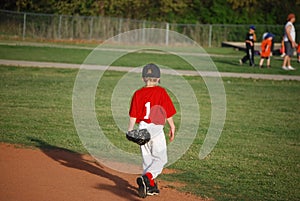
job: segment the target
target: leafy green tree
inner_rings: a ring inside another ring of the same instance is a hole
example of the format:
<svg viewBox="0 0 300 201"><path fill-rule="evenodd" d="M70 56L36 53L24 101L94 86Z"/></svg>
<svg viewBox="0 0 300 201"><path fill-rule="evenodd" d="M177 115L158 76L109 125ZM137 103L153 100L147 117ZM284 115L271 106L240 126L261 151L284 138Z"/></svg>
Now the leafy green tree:
<svg viewBox="0 0 300 201"><path fill-rule="evenodd" d="M273 0L263 0L265 1L257 0L226 0L230 4L236 15L242 17L242 21L239 23L248 23L271 24L281 24L285 23L286 18L288 14L292 12L296 14L300 12L300 0L287 0L283 1Z"/></svg>
<svg viewBox="0 0 300 201"><path fill-rule="evenodd" d="M0 0L0 8L3 9L28 12L47 13L70 15L101 16L105 16L155 21L166 22L183 23L230 24L284 24L286 20L286 16L293 11L297 16L300 12L300 0L287 0L283 1L275 0L209 0L122 0Z"/></svg>

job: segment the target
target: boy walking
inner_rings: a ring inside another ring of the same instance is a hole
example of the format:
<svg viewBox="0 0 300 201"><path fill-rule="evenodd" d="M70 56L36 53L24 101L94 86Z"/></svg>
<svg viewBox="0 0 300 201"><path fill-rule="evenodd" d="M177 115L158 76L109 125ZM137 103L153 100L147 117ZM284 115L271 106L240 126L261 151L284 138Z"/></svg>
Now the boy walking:
<svg viewBox="0 0 300 201"><path fill-rule="evenodd" d="M248 59L249 61L249 65L254 67L255 66L254 59L254 42L256 41L255 26L251 25L249 28L249 32L247 34L245 39L246 49L246 55L240 60L239 60L241 65L245 63Z"/></svg>
<svg viewBox="0 0 300 201"><path fill-rule="evenodd" d="M160 79L160 69L154 64L148 64L143 68L142 75L143 81L145 82L145 86L137 90L132 97L129 113L130 118L129 122L128 131L133 130L135 123L139 123L139 129L147 129L151 136L150 141L144 145L140 146L143 160L143 175L137 178L138 192L140 197L144 198L148 195L155 195L160 194L155 180L162 171L167 161L167 148L165 136L163 129L166 121L167 121L170 127L169 135L171 143L174 139L175 127L173 119L173 115L175 115L176 111L171 99L164 88L158 86Z"/></svg>

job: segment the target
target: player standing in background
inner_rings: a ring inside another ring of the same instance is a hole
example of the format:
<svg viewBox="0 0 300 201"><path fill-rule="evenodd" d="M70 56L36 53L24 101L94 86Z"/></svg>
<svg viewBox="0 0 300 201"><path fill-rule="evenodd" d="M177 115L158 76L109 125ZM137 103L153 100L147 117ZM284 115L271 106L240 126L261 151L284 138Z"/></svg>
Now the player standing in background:
<svg viewBox="0 0 300 201"><path fill-rule="evenodd" d="M162 171L167 161L167 148L165 136L163 129L166 121L167 121L170 127L169 135L171 143L174 139L175 127L173 117L176 111L171 99L164 88L158 86L160 79L160 69L154 64L148 64L143 68L142 75L143 81L145 82L145 86L137 90L132 97L129 114L130 118L129 122L128 131L133 130L135 123L139 123L139 129L147 129L151 136L150 141L144 145L140 146L143 160L143 175L137 178L137 183L139 187L138 192L140 197L145 197L148 195L157 195L159 192L155 179Z"/></svg>
<svg viewBox="0 0 300 201"><path fill-rule="evenodd" d="M261 57L259 65L261 69L262 67L263 69L263 65L264 59L267 59L267 68L270 68L270 56L272 56L273 45L273 41L274 35L270 33L266 33L268 34L264 34L264 38L261 44Z"/></svg>
<svg viewBox="0 0 300 201"><path fill-rule="evenodd" d="M296 33L295 28L293 24L296 20L295 15L292 13L288 15L287 22L285 26L284 44L285 48L285 52L286 54L283 61L282 69L285 70L294 70L296 69L291 66L291 57L293 56L294 52L294 48L298 47L295 41L296 37Z"/></svg>
<svg viewBox="0 0 300 201"><path fill-rule="evenodd" d="M256 41L255 26L251 25L249 28L249 32L246 35L245 41L246 47L246 55L240 60L239 61L241 65L245 63L248 59L249 61L249 65L254 67L255 66L254 59L254 42Z"/></svg>

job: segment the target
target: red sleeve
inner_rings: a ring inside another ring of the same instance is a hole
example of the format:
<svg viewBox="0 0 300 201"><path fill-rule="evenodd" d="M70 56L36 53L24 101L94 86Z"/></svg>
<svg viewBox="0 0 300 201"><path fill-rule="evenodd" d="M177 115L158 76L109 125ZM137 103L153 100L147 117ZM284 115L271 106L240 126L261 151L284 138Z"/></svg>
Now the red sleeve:
<svg viewBox="0 0 300 201"><path fill-rule="evenodd" d="M138 109L137 106L138 106L136 94L135 92L132 98L130 107L129 114L130 117L135 117L136 119L138 115L137 113Z"/></svg>
<svg viewBox="0 0 300 201"><path fill-rule="evenodd" d="M176 114L176 110L170 97L166 91L165 90L165 95L163 103L163 108L165 109L166 113L166 118L172 117L172 116Z"/></svg>

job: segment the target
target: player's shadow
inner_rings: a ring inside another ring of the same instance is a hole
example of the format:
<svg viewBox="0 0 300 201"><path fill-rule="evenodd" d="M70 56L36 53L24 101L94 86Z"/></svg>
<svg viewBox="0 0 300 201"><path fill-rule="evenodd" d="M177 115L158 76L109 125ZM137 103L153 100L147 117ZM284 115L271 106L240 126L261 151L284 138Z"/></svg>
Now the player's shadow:
<svg viewBox="0 0 300 201"><path fill-rule="evenodd" d="M239 65L240 66L241 66L237 58L237 61L226 60L222 59L224 60L219 60L219 59L213 62L217 63L224 64L235 66Z"/></svg>
<svg viewBox="0 0 300 201"><path fill-rule="evenodd" d="M49 157L63 165L68 167L77 169L89 172L89 173L97 175L101 177L106 178L114 182L115 185L104 184L99 184L96 188L109 191L129 201L138 201L137 196L137 188L129 184L129 182L118 176L107 172L103 170L103 166L99 165L99 164L92 160L83 159L83 155L73 151L63 148L51 145L41 140L34 138L30 138L31 141L35 143L36 147L38 147L45 154Z"/></svg>

